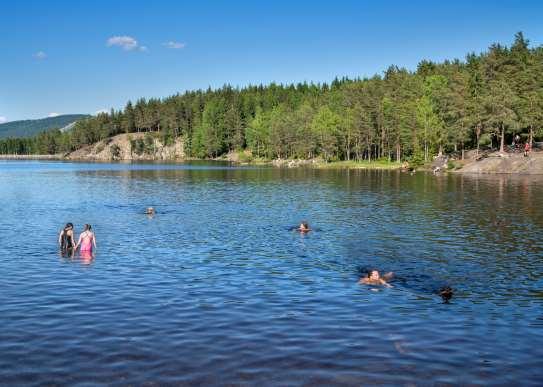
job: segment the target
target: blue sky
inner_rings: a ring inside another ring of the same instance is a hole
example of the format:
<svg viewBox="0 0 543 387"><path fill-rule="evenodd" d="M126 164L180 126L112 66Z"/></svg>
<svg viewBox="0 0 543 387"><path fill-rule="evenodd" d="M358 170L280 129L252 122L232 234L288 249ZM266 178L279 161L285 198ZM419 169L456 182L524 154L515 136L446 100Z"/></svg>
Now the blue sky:
<svg viewBox="0 0 543 387"><path fill-rule="evenodd" d="M98 110L123 107L127 101L143 97L164 97L185 90L220 86L226 83L240 86L270 82L329 81L336 76L368 76L383 72L391 63L413 69L422 58L439 61L448 58L463 58L467 52L482 52L493 42L510 44L516 31L522 31L534 46L543 44L543 2L539 1L406 1L373 2L365 1L212 1L22 1L8 0L0 5L1 22L0 27L0 121L43 117L56 113L94 113Z"/></svg>

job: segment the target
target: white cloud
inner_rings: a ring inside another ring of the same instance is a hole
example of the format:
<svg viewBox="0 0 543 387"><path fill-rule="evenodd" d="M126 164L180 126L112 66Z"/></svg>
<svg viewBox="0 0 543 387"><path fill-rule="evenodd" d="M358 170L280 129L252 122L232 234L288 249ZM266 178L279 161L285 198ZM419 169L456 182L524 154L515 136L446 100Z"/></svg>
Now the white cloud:
<svg viewBox="0 0 543 387"><path fill-rule="evenodd" d="M181 49L187 46L186 45L185 43L184 43L172 41L169 41L161 44L164 46L170 49Z"/></svg>
<svg viewBox="0 0 543 387"><path fill-rule="evenodd" d="M54 112L52 112L48 114L47 117L50 118L59 116L61 114Z"/></svg>
<svg viewBox="0 0 543 387"><path fill-rule="evenodd" d="M6 117L4 116L0 116L0 124L4 123L8 121Z"/></svg>
<svg viewBox="0 0 543 387"><path fill-rule="evenodd" d="M108 113L108 110L106 109L101 109L97 110L94 114L95 115L106 113Z"/></svg>
<svg viewBox="0 0 543 387"><path fill-rule="evenodd" d="M39 60L43 60L43 59L47 58L47 54L46 53L42 51L39 51L34 54L33 53L33 57Z"/></svg>
<svg viewBox="0 0 543 387"><path fill-rule="evenodd" d="M145 51L147 48L138 44L137 40L132 37L128 36L113 36L108 39L106 43L107 47L117 46L122 48L123 50L128 51L136 50Z"/></svg>

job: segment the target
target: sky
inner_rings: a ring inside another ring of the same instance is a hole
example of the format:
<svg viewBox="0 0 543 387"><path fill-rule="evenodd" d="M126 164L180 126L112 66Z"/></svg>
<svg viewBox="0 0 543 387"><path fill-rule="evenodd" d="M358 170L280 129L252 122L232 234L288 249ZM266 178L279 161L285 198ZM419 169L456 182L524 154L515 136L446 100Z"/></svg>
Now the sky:
<svg viewBox="0 0 543 387"><path fill-rule="evenodd" d="M6 0L0 7L0 122L46 117L58 114L94 113L112 108L121 109L129 99L164 97L183 91L229 84L242 87L251 84L314 82L329 82L337 76L361 77L382 74L391 63L413 70L421 60L464 59L468 52L482 53L494 42L510 45L516 32L522 31L533 47L543 44L543 1L416 1L267 1L151 1L24 1Z"/></svg>

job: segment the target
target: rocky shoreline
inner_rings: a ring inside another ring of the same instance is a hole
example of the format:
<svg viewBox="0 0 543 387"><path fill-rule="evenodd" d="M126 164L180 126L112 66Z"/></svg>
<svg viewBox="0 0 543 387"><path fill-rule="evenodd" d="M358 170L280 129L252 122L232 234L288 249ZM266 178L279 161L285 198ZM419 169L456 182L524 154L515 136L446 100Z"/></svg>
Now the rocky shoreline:
<svg viewBox="0 0 543 387"><path fill-rule="evenodd" d="M99 161L103 162L116 161L162 161L183 162L194 160L187 157L182 139L178 139L170 144L165 144L157 137L142 133L131 133L118 135L98 142L67 154L45 155L0 155L0 159L7 160L54 160ZM474 151L469 151L463 161L447 156L436 157L424 170L428 170L438 173L446 172L476 174L521 174L538 175L543 174L543 152L531 152L528 157L524 157L522 153L506 153L496 152L481 154L477 158ZM249 151L243 152L233 152L214 160L230 162L241 165L266 165L279 168L326 168L349 169L409 169L408 163L391 163L342 161L338 162L326 162L320 159L279 159L271 160L253 159Z"/></svg>
<svg viewBox="0 0 543 387"><path fill-rule="evenodd" d="M532 152L526 157L521 153L509 153L493 152L479 159L470 160L469 162L453 172L476 174L517 174L536 175L543 174L543 152Z"/></svg>

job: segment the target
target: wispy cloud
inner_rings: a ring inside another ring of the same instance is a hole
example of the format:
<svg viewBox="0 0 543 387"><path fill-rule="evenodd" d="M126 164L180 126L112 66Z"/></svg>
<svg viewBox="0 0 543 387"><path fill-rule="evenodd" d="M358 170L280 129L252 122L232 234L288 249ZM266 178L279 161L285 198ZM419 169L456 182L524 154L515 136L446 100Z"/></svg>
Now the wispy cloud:
<svg viewBox="0 0 543 387"><path fill-rule="evenodd" d="M33 53L33 57L39 60L42 60L47 58L47 54L43 51L39 51L34 54Z"/></svg>
<svg viewBox="0 0 543 387"><path fill-rule="evenodd" d="M8 121L6 117L4 116L0 116L0 124L5 123Z"/></svg>
<svg viewBox="0 0 543 387"><path fill-rule="evenodd" d="M147 46L140 46L137 40L132 37L128 36L112 36L105 42L108 47L116 46L121 47L123 50L128 51L138 50L141 51L147 51Z"/></svg>
<svg viewBox="0 0 543 387"><path fill-rule="evenodd" d="M161 44L163 45L163 46L170 49L182 49L186 47L186 43L177 42L173 41L169 41Z"/></svg>
<svg viewBox="0 0 543 387"><path fill-rule="evenodd" d="M61 114L54 112L52 112L48 114L47 117L50 118L59 116Z"/></svg>

